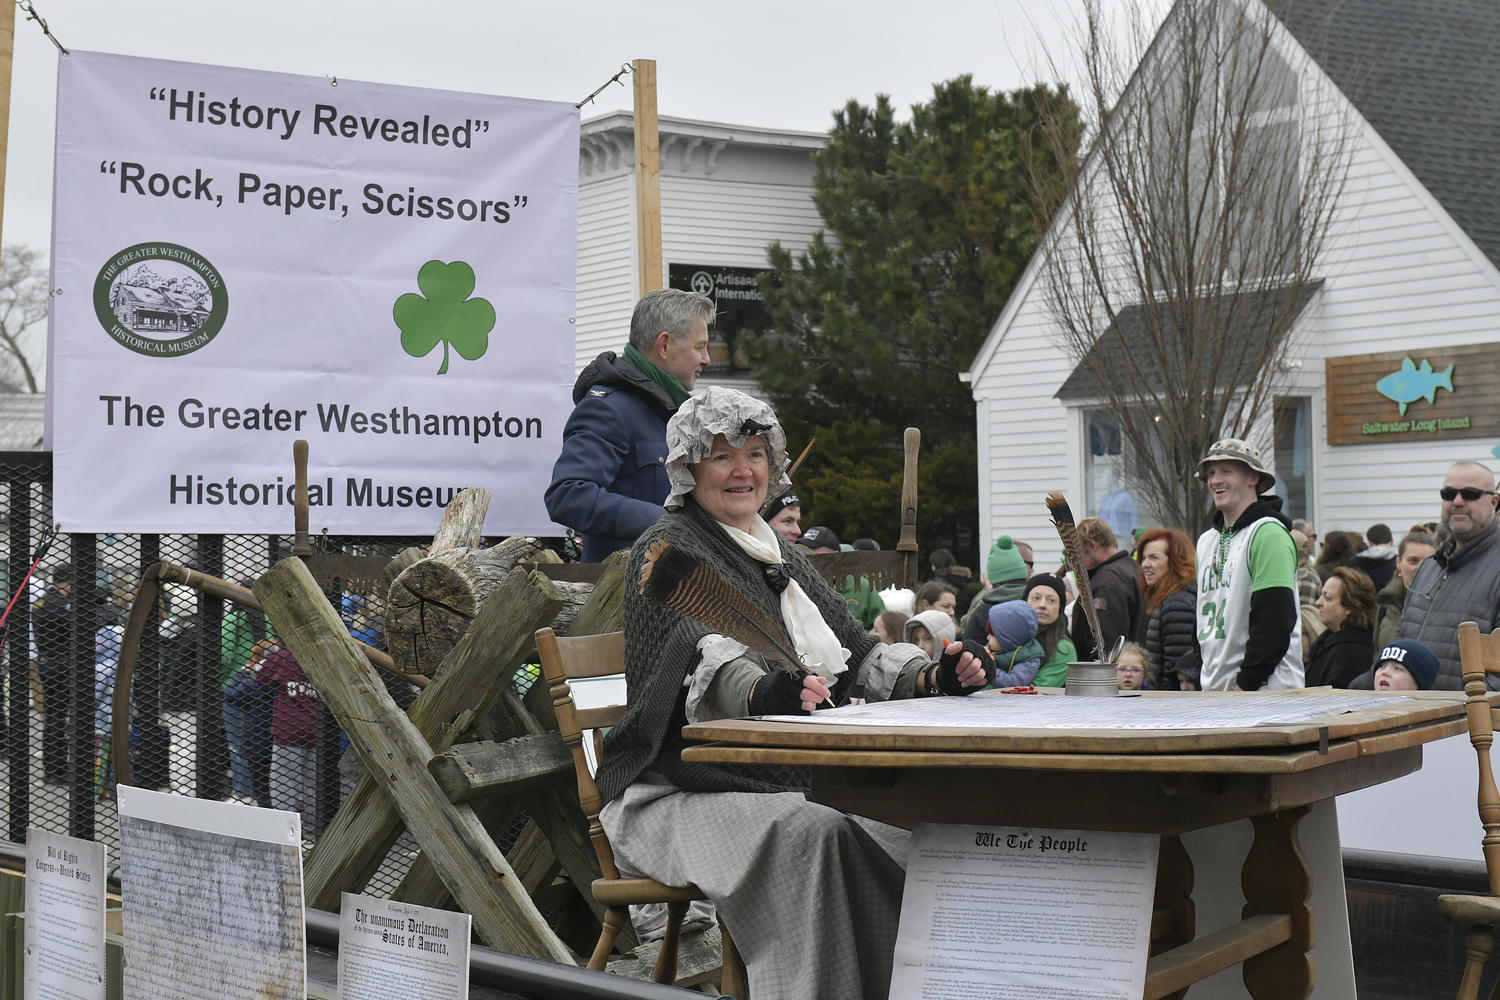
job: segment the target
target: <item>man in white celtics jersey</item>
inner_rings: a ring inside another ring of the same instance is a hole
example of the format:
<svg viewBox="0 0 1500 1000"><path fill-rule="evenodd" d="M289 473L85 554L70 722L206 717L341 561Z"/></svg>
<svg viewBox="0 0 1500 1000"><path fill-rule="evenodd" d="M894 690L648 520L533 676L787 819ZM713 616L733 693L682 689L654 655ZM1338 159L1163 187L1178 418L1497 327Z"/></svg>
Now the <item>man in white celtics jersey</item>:
<svg viewBox="0 0 1500 1000"><path fill-rule="evenodd" d="M1197 545L1198 600L1197 623L1202 662L1201 690L1245 690L1299 688L1305 685L1296 586L1297 550L1290 534L1291 521L1281 513L1282 498L1268 494L1275 483L1257 448L1237 438L1216 441L1198 467L1198 477L1207 483L1216 509L1212 528L1201 535Z"/></svg>

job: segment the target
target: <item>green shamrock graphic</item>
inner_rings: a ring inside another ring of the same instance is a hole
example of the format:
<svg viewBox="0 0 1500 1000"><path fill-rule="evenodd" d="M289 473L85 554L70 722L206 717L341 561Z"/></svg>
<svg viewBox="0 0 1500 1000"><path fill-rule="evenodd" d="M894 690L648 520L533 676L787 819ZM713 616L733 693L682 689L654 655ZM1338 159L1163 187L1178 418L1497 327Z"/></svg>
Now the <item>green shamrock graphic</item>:
<svg viewBox="0 0 1500 1000"><path fill-rule="evenodd" d="M468 298L475 288L475 275L471 266L461 260L448 264L432 259L422 266L418 274L417 283L423 294L405 293L398 298L393 309L393 317L401 332L401 342L405 351L413 357L426 357L441 340L443 347L443 359L437 375L448 371L448 348L450 344L466 360L477 360L487 352L489 333L497 322L494 307L484 298Z"/></svg>

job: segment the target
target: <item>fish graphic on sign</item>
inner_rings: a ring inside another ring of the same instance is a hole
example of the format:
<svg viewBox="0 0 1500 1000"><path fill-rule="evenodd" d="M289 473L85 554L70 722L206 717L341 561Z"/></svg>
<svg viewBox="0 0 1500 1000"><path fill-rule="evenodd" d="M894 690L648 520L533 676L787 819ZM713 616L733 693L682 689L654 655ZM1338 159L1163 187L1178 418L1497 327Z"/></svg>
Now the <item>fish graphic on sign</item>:
<svg viewBox="0 0 1500 1000"><path fill-rule="evenodd" d="M1420 367L1415 366L1410 357L1405 357L1400 369L1381 378L1375 386L1376 391L1399 404L1400 414L1404 416L1409 404L1423 397L1430 403L1434 402L1436 391L1439 387L1453 393L1452 376L1455 366L1450 364L1445 370L1436 373L1427 359L1422 360Z"/></svg>

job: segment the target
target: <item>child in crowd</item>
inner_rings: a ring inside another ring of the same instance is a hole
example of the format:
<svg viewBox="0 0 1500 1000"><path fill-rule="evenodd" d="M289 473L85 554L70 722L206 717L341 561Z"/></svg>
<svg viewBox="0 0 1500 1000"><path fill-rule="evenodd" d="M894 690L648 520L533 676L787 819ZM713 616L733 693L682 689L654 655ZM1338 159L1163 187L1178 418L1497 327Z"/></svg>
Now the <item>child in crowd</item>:
<svg viewBox="0 0 1500 1000"><path fill-rule="evenodd" d="M1125 643L1116 663L1116 675L1120 690L1153 690L1149 673L1151 662L1148 651L1137 643Z"/></svg>
<svg viewBox="0 0 1500 1000"><path fill-rule="evenodd" d="M908 616L900 612L887 610L878 615L874 625L870 631L885 644L893 644L902 640L903 630Z"/></svg>
<svg viewBox="0 0 1500 1000"><path fill-rule="evenodd" d="M274 687L271 719L271 759L269 789L273 808L299 812L302 816L304 836L310 836L315 824L316 774L316 709L317 693L290 650L273 646L256 669L256 680Z"/></svg>
<svg viewBox="0 0 1500 1000"><path fill-rule="evenodd" d="M956 625L950 615L944 610L930 609L918 613L903 624L903 641L916 645L930 658L937 658L947 643L956 639Z"/></svg>
<svg viewBox="0 0 1500 1000"><path fill-rule="evenodd" d="M1014 600L994 604L989 608L987 624L988 646L995 660L996 674L991 686L998 689L1031 685L1042 663L1044 647L1036 638L1038 627L1038 612L1024 600Z"/></svg>
<svg viewBox="0 0 1500 1000"><path fill-rule="evenodd" d="M1424 643L1410 639L1397 639L1383 647L1379 652L1374 679L1374 690L1381 691L1430 690L1439 668L1437 657Z"/></svg>

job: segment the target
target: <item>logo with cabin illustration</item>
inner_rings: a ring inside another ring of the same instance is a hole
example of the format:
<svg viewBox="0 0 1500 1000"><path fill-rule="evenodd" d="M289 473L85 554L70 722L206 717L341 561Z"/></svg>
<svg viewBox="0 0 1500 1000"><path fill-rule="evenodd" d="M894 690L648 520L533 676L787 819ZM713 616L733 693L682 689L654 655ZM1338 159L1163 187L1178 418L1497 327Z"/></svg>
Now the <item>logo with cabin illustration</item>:
<svg viewBox="0 0 1500 1000"><path fill-rule="evenodd" d="M131 351L151 357L175 357L193 353L211 342L223 326L229 304L222 276L208 260L187 247L163 242L152 242L133 245L112 256L102 267L96 279L93 296L96 315L108 336Z"/></svg>

